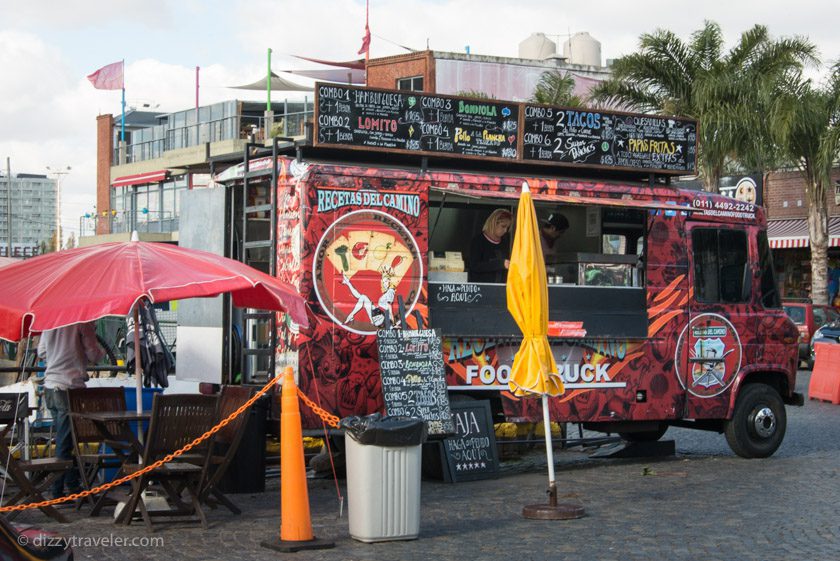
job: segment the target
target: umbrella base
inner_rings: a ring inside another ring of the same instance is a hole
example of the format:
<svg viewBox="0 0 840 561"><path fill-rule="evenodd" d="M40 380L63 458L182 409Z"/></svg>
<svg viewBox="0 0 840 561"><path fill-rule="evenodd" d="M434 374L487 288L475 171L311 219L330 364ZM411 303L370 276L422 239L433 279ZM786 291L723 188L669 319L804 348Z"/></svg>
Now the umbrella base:
<svg viewBox="0 0 840 561"><path fill-rule="evenodd" d="M576 504L562 503L553 505L549 504L529 505L524 507L522 513L523 517L527 519L548 520L564 520L577 519L586 515L583 506Z"/></svg>

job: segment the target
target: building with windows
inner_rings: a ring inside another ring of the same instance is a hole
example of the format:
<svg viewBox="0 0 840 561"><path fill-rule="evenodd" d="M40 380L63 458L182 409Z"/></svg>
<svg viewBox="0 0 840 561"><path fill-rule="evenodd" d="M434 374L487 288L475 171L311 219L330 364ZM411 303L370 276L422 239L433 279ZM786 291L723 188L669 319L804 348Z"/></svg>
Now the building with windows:
<svg viewBox="0 0 840 561"><path fill-rule="evenodd" d="M42 244L49 244L56 231L57 225L57 180L42 174L19 173L11 175L11 183L5 174L0 176L0 256L28 257L40 254ZM11 251L9 251L9 231L11 227ZM9 198L11 194L11 217L9 213Z"/></svg>
<svg viewBox="0 0 840 561"><path fill-rule="evenodd" d="M110 114L97 117L97 215L84 217L81 222L80 245L108 241L128 239L132 231L137 231L143 239L153 241L178 241L181 193L185 190L208 185L212 173L220 171L215 164L240 159L248 142L259 144L272 136L299 137L303 135L306 115L311 120L312 106L306 101L272 103L272 114L265 113L265 102L231 100L172 113L157 113L146 111L129 111L125 118L125 135L123 140L121 118Z"/></svg>
<svg viewBox="0 0 840 561"><path fill-rule="evenodd" d="M799 170L771 172L767 178L766 201L769 235L782 296L788 298L808 298L811 294L811 262L810 239L808 224L808 202L805 179ZM832 174L832 182L825 194L828 214L828 262L830 283L829 290L831 299L838 294L840 274L840 168L836 168Z"/></svg>

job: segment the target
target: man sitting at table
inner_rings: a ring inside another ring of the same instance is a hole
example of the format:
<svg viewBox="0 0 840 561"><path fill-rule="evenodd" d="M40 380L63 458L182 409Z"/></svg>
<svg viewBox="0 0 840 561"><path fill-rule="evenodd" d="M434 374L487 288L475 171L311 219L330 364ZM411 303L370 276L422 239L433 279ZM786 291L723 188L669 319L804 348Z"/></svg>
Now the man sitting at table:
<svg viewBox="0 0 840 561"><path fill-rule="evenodd" d="M86 365L98 362L106 353L97 341L94 324L92 323L77 324L46 331L41 334L38 346L38 356L47 361L44 380L46 405L52 416L55 429L55 456L61 459L74 460L69 411L68 389L84 388L88 378ZM81 491L80 476L77 467L72 467L53 482L51 490L53 498L65 496L64 491L65 485L70 495Z"/></svg>

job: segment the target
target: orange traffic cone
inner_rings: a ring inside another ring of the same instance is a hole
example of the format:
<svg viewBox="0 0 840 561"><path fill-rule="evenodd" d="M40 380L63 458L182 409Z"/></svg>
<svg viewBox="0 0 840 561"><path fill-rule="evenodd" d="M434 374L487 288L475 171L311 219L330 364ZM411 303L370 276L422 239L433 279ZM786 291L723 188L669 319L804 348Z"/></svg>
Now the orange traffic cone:
<svg viewBox="0 0 840 561"><path fill-rule="evenodd" d="M296 385L295 385L292 367L286 367L283 374L281 424L281 527L279 540L265 541L260 545L277 551L292 552L309 549L324 549L334 547L334 543L315 539L312 531L305 466L301 422Z"/></svg>

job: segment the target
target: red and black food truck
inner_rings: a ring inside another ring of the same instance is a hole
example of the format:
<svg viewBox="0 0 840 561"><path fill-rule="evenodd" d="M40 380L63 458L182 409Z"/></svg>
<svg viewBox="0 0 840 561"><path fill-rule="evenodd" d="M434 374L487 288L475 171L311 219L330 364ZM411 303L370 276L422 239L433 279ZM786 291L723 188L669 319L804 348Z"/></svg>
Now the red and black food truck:
<svg viewBox="0 0 840 561"><path fill-rule="evenodd" d="M469 244L494 208L515 211L523 181L529 184L540 220L561 213L570 226L546 255L551 320L582 325L572 336L549 336L566 392L550 401L550 417L638 440L657 440L671 424L724 432L733 451L746 458L772 455L782 441L786 426L785 406L803 403L795 391L797 330L782 311L761 207L710 193L673 189L668 177L695 173L696 122L684 119L593 110L566 109L519 103L317 84L317 106L311 141L295 154L250 161L249 170L276 165L276 275L295 286L308 300L311 326L303 331L286 319L278 323L277 363L295 365L303 392L338 416L367 414L383 408L375 332L402 314L409 327L431 327L441 331L448 390L491 398L509 421L535 421L541 418L540 400L513 397L506 384L521 334L506 308L505 284L469 282ZM304 408L304 423L313 428L321 423Z"/></svg>

